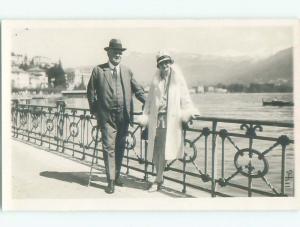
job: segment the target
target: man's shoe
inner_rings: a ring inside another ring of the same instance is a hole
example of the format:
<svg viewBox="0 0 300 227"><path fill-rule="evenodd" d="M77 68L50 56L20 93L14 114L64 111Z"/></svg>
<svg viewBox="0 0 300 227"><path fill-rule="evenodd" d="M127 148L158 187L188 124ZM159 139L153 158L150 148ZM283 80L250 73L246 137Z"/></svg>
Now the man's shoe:
<svg viewBox="0 0 300 227"><path fill-rule="evenodd" d="M162 183L158 183L157 187L157 191L160 191L162 188L163 183L161 182Z"/></svg>
<svg viewBox="0 0 300 227"><path fill-rule="evenodd" d="M112 179L111 181L109 181L107 188L105 190L106 193L110 194L114 193L114 187L115 183Z"/></svg>
<svg viewBox="0 0 300 227"><path fill-rule="evenodd" d="M122 182L118 177L115 181L115 185L121 187L123 187L124 184Z"/></svg>

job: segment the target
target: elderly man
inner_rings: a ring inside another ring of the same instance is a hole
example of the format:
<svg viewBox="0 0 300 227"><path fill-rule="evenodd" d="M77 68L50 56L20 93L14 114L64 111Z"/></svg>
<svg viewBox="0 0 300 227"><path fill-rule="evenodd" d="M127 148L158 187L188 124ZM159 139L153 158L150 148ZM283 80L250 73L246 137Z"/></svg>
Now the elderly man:
<svg viewBox="0 0 300 227"><path fill-rule="evenodd" d="M123 184L120 180L120 173L125 147L126 137L129 124L132 120L133 106L132 94L134 93L137 99L143 103L145 102L144 92L143 88L139 85L133 77L132 71L127 67L121 64L122 53L127 49L122 47L121 41L117 39L111 39L108 47L104 48L108 56L108 62L97 66L93 69L91 77L88 84L87 93L91 113L95 115L102 134L102 139L104 159L108 184L108 186L105 191L110 194L114 192L114 185L123 186Z"/></svg>

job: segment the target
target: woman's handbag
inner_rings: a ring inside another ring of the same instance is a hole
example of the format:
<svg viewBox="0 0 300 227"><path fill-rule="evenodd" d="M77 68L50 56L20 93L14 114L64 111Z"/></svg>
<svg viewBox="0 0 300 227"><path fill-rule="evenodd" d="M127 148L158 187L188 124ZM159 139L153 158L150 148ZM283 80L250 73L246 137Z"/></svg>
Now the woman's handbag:
<svg viewBox="0 0 300 227"><path fill-rule="evenodd" d="M148 140L148 127L147 127L143 130L142 131L141 136L142 140Z"/></svg>

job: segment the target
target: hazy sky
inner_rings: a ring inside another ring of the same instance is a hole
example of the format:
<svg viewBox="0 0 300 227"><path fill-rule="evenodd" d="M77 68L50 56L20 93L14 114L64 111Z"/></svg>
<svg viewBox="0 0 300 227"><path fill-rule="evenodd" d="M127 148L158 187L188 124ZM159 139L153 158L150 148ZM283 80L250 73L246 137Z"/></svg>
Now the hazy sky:
<svg viewBox="0 0 300 227"><path fill-rule="evenodd" d="M186 27L182 26L145 26L127 27L115 25L115 28L101 27L90 27L78 26L78 28L55 27L47 28L42 28L26 26L16 29L12 29L12 51L30 56L38 55L48 57L54 60L62 59L64 67L69 67L98 64L107 61L106 53L103 48L107 46L110 38L118 38L122 40L123 46L129 50L124 53L124 58L129 51L139 52L156 53L159 49L164 49L177 52L194 53L206 55L239 56L264 57L268 56L282 49L293 46L293 29L289 26L239 26L190 26Z"/></svg>

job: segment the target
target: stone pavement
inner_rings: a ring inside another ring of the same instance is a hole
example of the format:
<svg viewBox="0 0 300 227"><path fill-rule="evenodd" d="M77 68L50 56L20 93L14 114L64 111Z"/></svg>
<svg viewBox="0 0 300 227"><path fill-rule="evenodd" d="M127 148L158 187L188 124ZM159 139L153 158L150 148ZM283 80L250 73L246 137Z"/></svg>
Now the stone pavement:
<svg viewBox="0 0 300 227"><path fill-rule="evenodd" d="M94 170L93 172L91 185L88 187L88 182L90 167L82 163L78 160L65 157L54 151L49 151L45 150L40 147L12 139L12 197L15 199L73 199L108 198L155 198L172 197L176 198L185 197L192 197L191 195L180 193L181 185L167 181L162 191L150 193L145 189L150 185L143 180L143 174L131 170L129 175L122 175L122 180L124 183L124 187L115 187L115 194L106 194L104 191L106 184L105 172L103 166L99 166L99 170ZM210 197L210 194L197 191L197 197Z"/></svg>

